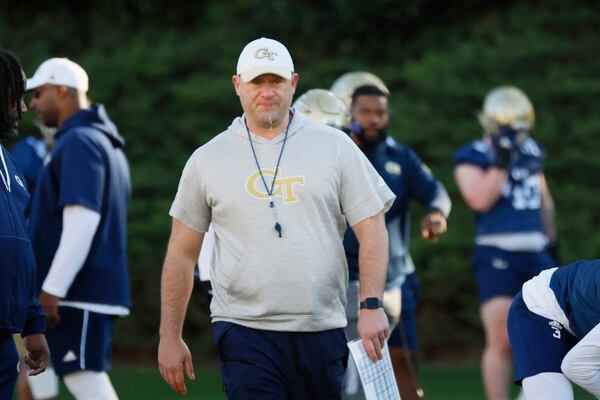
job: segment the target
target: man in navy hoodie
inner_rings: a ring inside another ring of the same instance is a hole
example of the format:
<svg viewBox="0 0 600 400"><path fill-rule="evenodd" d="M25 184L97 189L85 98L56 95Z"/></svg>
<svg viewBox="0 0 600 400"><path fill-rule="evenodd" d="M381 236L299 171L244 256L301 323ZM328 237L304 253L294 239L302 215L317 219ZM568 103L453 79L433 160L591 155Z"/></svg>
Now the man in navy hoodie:
<svg viewBox="0 0 600 400"><path fill-rule="evenodd" d="M109 399L117 398L107 373L110 368L111 343L116 318L129 314L130 298L127 268L126 237L126 221L131 192L129 168L124 152L124 140L101 104L90 104L87 97L88 75L79 65L65 58L52 58L41 64L27 84L28 89L35 90L30 104L40 122L49 127L57 127L56 142L39 177L31 212L30 229L38 270L38 284L41 288L40 301L45 313L48 327L48 341L53 353L52 362L58 376L64 379L66 386L76 399L98 398Z"/></svg>
<svg viewBox="0 0 600 400"><path fill-rule="evenodd" d="M0 282L0 400L12 399L17 373L18 356L12 336L13 332L22 334L27 352L23 361L31 368L31 374L38 374L44 371L48 363L49 357L48 347L44 335L44 315L36 299L35 282L35 262L26 227L24 212L29 199L24 176L18 169L9 153L0 144L0 175L2 183L0 187L0 250L2 257L0 268L1 277ZM25 77L19 62L12 54L0 49L0 141L16 136L17 122L26 109L23 99L25 88Z"/></svg>

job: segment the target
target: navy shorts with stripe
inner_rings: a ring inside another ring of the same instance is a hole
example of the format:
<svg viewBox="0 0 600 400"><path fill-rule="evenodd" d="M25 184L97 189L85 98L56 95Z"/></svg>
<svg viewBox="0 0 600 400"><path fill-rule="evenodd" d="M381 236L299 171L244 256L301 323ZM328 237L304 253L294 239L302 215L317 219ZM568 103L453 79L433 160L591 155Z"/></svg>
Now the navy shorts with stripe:
<svg viewBox="0 0 600 400"><path fill-rule="evenodd" d="M19 359L15 344L12 335L8 334L0 334L0 400L12 400L15 386L17 380L18 372L17 368Z"/></svg>
<svg viewBox="0 0 600 400"><path fill-rule="evenodd" d="M561 364L564 357L577 342L576 338L567 331L559 322L548 319L531 312L523 301L522 292L519 292L513 301L509 310L508 321L508 330L510 342L512 348L515 371L515 382L520 385L522 380L540 373L549 372L561 373Z"/></svg>
<svg viewBox="0 0 600 400"><path fill-rule="evenodd" d="M70 373L81 370L108 371L111 366L111 351L112 337L117 316L97 313L70 307L60 307L59 311L61 319L59 324L52 328L48 328L46 335L52 357L52 363L57 374L60 378Z"/></svg>
<svg viewBox="0 0 600 400"><path fill-rule="evenodd" d="M391 347L405 348L413 352L417 352L418 348L416 318L417 309L420 299L420 285L416 273L412 273L407 276L405 281L401 287L402 295L402 305L400 321L398 325L393 330L388 340L388 345Z"/></svg>
<svg viewBox="0 0 600 400"><path fill-rule="evenodd" d="M543 270L557 266L552 257L546 252L520 252L503 250L496 247L477 245L473 258L473 266L479 294L479 299L482 304L493 297L501 296L513 298L521 288L523 283L537 275Z"/></svg>
<svg viewBox="0 0 600 400"><path fill-rule="evenodd" d="M238 400L282 400L286 399L293 400L342 399L342 384L348 357L348 351L345 333L342 328L318 332L282 332L253 329L228 322L214 322L213 333L219 354L222 377L228 399Z"/></svg>

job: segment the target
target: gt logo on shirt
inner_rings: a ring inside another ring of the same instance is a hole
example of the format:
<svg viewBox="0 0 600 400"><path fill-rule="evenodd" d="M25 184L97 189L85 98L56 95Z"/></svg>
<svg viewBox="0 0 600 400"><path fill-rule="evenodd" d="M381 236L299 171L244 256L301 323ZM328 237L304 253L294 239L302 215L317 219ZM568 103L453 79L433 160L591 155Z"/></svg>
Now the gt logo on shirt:
<svg viewBox="0 0 600 400"><path fill-rule="evenodd" d="M273 196L276 197L278 196L283 197L283 203L285 204L297 202L298 198L295 191L297 185L305 185L305 180L304 176L299 176L283 178L281 169L280 169L273 188ZM250 175L246 181L246 191L253 197L257 199L267 199L268 195L264 187L260 172L257 170ZM262 169L262 174L270 190L275 171L274 170L268 169Z"/></svg>

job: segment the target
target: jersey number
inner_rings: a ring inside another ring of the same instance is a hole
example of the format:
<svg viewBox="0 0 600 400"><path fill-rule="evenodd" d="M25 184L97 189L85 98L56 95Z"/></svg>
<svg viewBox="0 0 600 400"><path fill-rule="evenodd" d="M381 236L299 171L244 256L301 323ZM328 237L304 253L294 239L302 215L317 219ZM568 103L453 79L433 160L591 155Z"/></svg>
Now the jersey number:
<svg viewBox="0 0 600 400"><path fill-rule="evenodd" d="M537 209L541 208L541 202L540 179L538 175L534 175L528 177L518 184L514 185L512 189L512 202L514 209L518 210Z"/></svg>

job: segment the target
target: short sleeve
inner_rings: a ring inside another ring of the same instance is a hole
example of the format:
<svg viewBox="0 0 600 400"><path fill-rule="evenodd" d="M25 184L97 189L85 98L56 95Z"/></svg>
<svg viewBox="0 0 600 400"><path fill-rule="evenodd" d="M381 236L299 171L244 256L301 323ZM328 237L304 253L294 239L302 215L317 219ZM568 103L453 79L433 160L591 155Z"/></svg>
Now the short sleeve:
<svg viewBox="0 0 600 400"><path fill-rule="evenodd" d="M69 138L69 143L63 149L60 160L60 180L59 205L63 207L70 205L79 205L97 212L101 213L102 204L106 177L106 169L102 154L101 148L92 141L87 138L76 135Z"/></svg>
<svg viewBox="0 0 600 400"><path fill-rule="evenodd" d="M438 184L431 171L414 152L406 147L407 156L406 159L409 166L410 175L409 180L410 184L409 189L412 197L416 199L421 203L427 206L429 206L436 196L438 192Z"/></svg>
<svg viewBox="0 0 600 400"><path fill-rule="evenodd" d="M341 163L342 167L341 176L341 189L340 198L342 211L351 227L365 219L375 215L382 211L387 212L395 200L395 196L383 179L356 145L348 139L349 143L345 144L344 149L341 155Z"/></svg>
<svg viewBox="0 0 600 400"><path fill-rule="evenodd" d="M211 219L211 209L208 205L205 186L199 176L200 168L197 167L198 161L197 153L194 153L184 167L180 180L177 192L169 213L172 217L177 219L192 229L199 232L207 232Z"/></svg>
<svg viewBox="0 0 600 400"><path fill-rule="evenodd" d="M46 332L45 321L45 316L40 305L34 297L29 308L27 318L21 334L22 338L30 335L44 333Z"/></svg>
<svg viewBox="0 0 600 400"><path fill-rule="evenodd" d="M478 166L483 169L487 169L490 165L490 161L488 155L489 151L486 145L482 141L477 141L461 148L456 151L454 155L454 162L455 166L463 164L469 164Z"/></svg>

